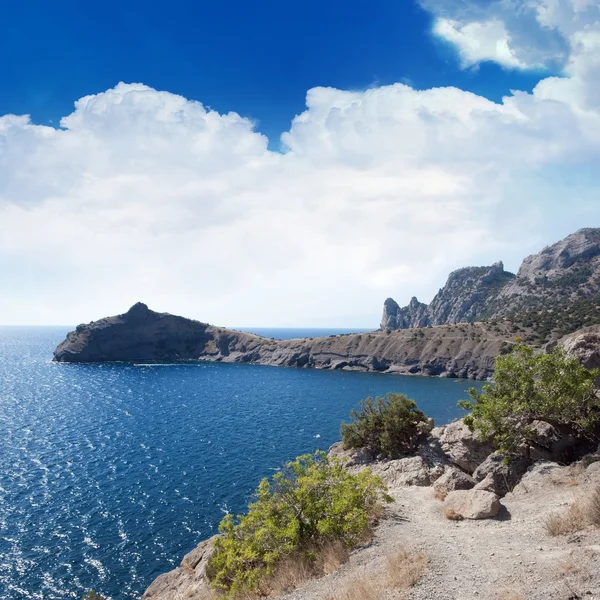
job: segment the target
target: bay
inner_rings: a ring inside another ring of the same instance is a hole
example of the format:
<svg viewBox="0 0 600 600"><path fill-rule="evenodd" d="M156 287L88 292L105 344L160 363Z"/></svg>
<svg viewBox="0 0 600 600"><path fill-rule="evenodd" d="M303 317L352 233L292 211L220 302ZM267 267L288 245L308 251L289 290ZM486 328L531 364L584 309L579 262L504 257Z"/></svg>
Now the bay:
<svg viewBox="0 0 600 600"><path fill-rule="evenodd" d="M393 392L405 393L440 424L463 414L456 404L473 382L429 378L208 363L164 365L99 364L56 364L51 362L52 351L71 328L67 327L0 327L0 598L50 600L79 597L91 588L111 599L137 598L156 576L178 565L183 555L204 538L214 534L225 511L243 511L260 479L300 454L328 447L339 438L339 425L361 398ZM343 334L344 330L252 330L275 338Z"/></svg>

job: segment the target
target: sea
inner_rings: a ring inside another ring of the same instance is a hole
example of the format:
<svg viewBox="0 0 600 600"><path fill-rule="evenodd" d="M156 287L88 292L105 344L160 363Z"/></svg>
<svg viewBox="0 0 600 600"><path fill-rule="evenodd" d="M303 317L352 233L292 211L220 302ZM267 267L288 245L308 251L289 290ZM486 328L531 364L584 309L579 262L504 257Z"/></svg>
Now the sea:
<svg viewBox="0 0 600 600"><path fill-rule="evenodd" d="M340 439L339 427L360 399L398 391L416 400L419 406L440 425L463 414L456 404L474 383L459 380L272 367L243 364L52 364L52 352L72 327L0 327L0 599L54 600L80 597L91 588L110 600L138 598L155 577L177 566L183 556L204 539L214 534L224 513L244 511L259 481L300 454L326 448ZM348 330L310 329L251 329L265 337L288 338L344 334Z"/></svg>

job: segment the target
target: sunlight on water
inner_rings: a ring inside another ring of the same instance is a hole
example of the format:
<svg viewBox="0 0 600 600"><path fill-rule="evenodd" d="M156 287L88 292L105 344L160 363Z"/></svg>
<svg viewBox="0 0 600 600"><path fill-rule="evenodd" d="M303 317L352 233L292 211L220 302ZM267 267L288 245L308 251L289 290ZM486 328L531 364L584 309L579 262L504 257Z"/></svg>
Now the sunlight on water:
<svg viewBox="0 0 600 600"><path fill-rule="evenodd" d="M49 600L79 597L91 587L108 598L136 598L157 575L178 565L183 555L212 533L226 511L242 511L260 478L301 453L327 447L338 439L340 422L360 398L394 391L406 393L440 423L460 415L456 403L470 383L447 380L222 364L152 365L74 365L50 363L52 350L64 338L66 328L0 328L0 580L0 598Z"/></svg>

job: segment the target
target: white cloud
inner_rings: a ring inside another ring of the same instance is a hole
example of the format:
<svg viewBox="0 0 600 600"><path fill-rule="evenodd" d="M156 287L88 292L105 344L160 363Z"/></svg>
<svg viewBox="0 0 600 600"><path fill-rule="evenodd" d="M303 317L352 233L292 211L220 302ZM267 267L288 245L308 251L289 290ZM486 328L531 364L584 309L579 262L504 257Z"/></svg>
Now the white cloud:
<svg viewBox="0 0 600 600"><path fill-rule="evenodd" d="M530 13L548 28L562 27L570 48L564 78L547 78L530 94L516 92L499 104L455 88L437 88L421 91L399 84L354 93L325 87L308 90L307 107L282 137L285 154L268 151L266 138L255 131L251 121L233 113L224 116L179 96L137 84L120 84L113 89L78 101L59 129L35 125L25 117L0 117L0 320L6 323L75 323L122 311L138 299L153 307L226 325L348 324L377 326L382 300L390 294L405 302L414 294L429 301L451 268L504 258L513 269L524 255L578 227L599 225L600 131L598 26L581 2L563 26L555 11L531 8ZM515 59L529 65L541 53L536 49L529 57L521 44L517 51L507 44ZM522 39L505 23L508 39ZM459 23L476 23L471 15L462 14ZM485 13L480 23L491 22Z"/></svg>
<svg viewBox="0 0 600 600"><path fill-rule="evenodd" d="M459 22L444 18L440 18L434 23L433 33L456 46L460 54L462 67L469 67L485 61L493 61L507 68L525 69L540 65L528 65L517 58L511 47L511 41L503 23L497 20L482 22L475 22L463 24Z"/></svg>

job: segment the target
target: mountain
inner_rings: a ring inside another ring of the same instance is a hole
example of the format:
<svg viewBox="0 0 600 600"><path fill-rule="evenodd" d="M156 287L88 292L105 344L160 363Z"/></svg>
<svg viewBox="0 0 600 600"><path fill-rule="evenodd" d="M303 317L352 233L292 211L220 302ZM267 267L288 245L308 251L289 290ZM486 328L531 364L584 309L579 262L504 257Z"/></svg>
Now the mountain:
<svg viewBox="0 0 600 600"><path fill-rule="evenodd" d="M495 357L510 346L511 333L505 325L494 330L487 324L451 325L415 330L387 331L285 340L276 340L214 326L182 317L153 311L144 304L138 303L125 313L78 326L54 351L55 362L170 362L186 360L237 363L253 363L274 366L343 370L483 379L489 378L493 372Z"/></svg>
<svg viewBox="0 0 600 600"><path fill-rule="evenodd" d="M399 329L481 321L496 323L502 319L512 322L513 331L531 343L541 343L558 338L586 326L600 323L600 228L586 228L573 233L561 241L545 248L539 253L525 258L516 276L505 271L502 261L488 267L467 267L453 272L429 305L419 302L414 296L406 307L400 307L391 297L385 301L381 325L382 329Z"/></svg>

